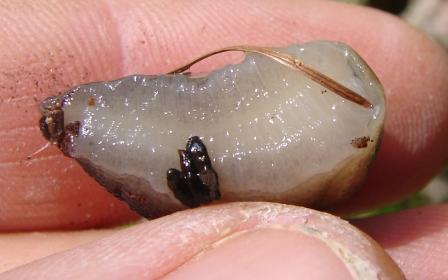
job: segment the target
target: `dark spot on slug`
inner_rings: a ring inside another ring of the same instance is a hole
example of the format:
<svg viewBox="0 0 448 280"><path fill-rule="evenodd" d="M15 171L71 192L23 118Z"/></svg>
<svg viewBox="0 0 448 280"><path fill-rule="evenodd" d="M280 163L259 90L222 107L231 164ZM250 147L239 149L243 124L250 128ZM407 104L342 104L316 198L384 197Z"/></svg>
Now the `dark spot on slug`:
<svg viewBox="0 0 448 280"><path fill-rule="evenodd" d="M89 97L88 100L88 104L86 105L91 106L95 106L96 105L96 101L94 97Z"/></svg>
<svg viewBox="0 0 448 280"><path fill-rule="evenodd" d="M368 142L373 142L373 140L371 140L369 136L364 136L362 137L358 137L352 140L351 143L353 147L358 148L366 148L368 146Z"/></svg>
<svg viewBox="0 0 448 280"><path fill-rule="evenodd" d="M195 136L188 139L185 150L178 150L180 161L181 171L172 168L167 171L167 180L168 186L174 194L174 196L186 206L189 207L196 207L205 204L210 203L211 201L220 199L219 183L217 174L212 167L211 162L206 147L199 137Z"/></svg>
<svg viewBox="0 0 448 280"><path fill-rule="evenodd" d="M71 134L76 137L80 135L79 134L80 123L81 122L78 121L70 123L65 126L65 130L64 133L67 134Z"/></svg>
<svg viewBox="0 0 448 280"><path fill-rule="evenodd" d="M74 142L74 138L79 136L80 121L77 121L67 124L64 129L61 140L58 143L60 149L65 155L69 155L72 151L72 143Z"/></svg>

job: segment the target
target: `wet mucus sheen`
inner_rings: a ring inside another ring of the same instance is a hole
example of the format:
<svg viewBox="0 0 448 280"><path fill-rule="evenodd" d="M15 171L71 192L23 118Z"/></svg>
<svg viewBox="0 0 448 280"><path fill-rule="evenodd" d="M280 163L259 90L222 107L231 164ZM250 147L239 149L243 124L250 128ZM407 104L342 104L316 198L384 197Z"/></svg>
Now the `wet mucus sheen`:
<svg viewBox="0 0 448 280"><path fill-rule="evenodd" d="M379 143L384 119L385 103L381 85L366 63L349 47L340 43L318 41L276 50L299 61L296 65L324 74L335 81L336 87L324 86L318 78L310 79L310 75L288 66L274 58L257 53L248 53L243 62L210 73L206 76L193 78L182 74L174 74L154 76L134 75L117 80L80 85L61 95L49 98L41 103L41 128L45 137L59 146L64 154L77 160L85 170L109 191L125 201L144 217L153 218L189 207L193 207L213 201L271 201L315 207L327 207L347 197L363 178ZM341 86L355 92L364 102L354 102L341 95L336 88Z"/></svg>

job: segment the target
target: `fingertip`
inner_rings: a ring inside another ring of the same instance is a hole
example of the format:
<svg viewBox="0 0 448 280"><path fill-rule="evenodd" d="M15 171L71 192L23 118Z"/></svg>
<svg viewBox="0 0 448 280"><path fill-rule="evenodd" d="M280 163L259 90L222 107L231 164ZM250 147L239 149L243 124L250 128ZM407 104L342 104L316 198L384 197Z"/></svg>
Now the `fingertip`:
<svg viewBox="0 0 448 280"><path fill-rule="evenodd" d="M380 277L387 279L402 279L402 274L395 264L377 244L348 223L328 214L299 207L267 203L233 203L200 208L181 212L128 229L91 244L37 261L8 272L6 279L12 279L19 276L25 278L31 275L39 275L43 272L46 279L55 279L68 275L75 278L83 278L94 275L109 276L137 279L156 279L161 277L205 279L225 279L229 277L243 279L255 276L259 279L271 279L291 275L319 279L339 276L343 279L364 279Z"/></svg>
<svg viewBox="0 0 448 280"><path fill-rule="evenodd" d="M448 235L448 204L441 204L406 210L401 212L360 220L355 220L354 224L370 235L385 248L401 268L408 279L446 279L448 275L447 265L448 261L448 243L446 242Z"/></svg>
<svg viewBox="0 0 448 280"><path fill-rule="evenodd" d="M39 114L38 109L39 102L47 97L69 89L72 85L103 79L111 79L120 76L120 52L107 11L100 2L80 1L51 2L45 1L20 2L16 1L5 1L0 8L0 98L0 132L1 136L0 163L0 232L9 231L92 228L112 225L128 221L137 217L123 204L115 200L84 173L82 169L72 161L66 158L56 149L49 149L30 160L25 159L46 142L38 127Z"/></svg>
<svg viewBox="0 0 448 280"><path fill-rule="evenodd" d="M299 278L306 275L308 279L352 279L350 273L342 260L323 242L318 239L291 229L273 227L261 229L249 230L232 234L216 242L199 254L165 276L166 279L274 279Z"/></svg>

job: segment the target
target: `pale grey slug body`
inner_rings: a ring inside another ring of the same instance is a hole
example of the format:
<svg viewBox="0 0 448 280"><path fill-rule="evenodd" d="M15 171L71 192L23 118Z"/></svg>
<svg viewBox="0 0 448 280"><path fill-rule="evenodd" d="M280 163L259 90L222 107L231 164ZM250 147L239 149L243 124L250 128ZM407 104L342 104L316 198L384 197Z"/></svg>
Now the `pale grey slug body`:
<svg viewBox="0 0 448 280"><path fill-rule="evenodd" d="M248 54L241 64L227 66L204 77L192 78L182 74L154 76L134 75L113 81L93 83L79 86L55 98L63 103L64 125L79 121L79 132L68 142L67 154L79 161L84 168L109 190L119 196L135 196L131 206L137 208L134 203L145 203L144 216L155 217L185 208L173 195L167 185L166 173L169 168L179 168L178 149L183 149L188 137L199 136L207 147L212 164L219 177L219 186L223 201L250 200L273 201L311 206L327 206L347 196L362 179L379 143L385 114L385 100L381 84L365 62L349 47L340 43L320 41L290 47L281 50L298 58L307 65L355 91L373 104L373 108L364 108L337 95L298 72L259 54ZM365 148L356 147L352 141L368 136Z"/></svg>

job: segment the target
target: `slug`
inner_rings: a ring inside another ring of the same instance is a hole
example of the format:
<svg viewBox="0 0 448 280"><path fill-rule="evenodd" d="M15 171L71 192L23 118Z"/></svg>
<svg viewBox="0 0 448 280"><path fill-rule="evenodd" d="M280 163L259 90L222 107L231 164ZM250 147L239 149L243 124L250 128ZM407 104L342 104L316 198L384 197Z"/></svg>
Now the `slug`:
<svg viewBox="0 0 448 280"><path fill-rule="evenodd" d="M41 103L40 127L45 138L58 146L65 155L78 161L85 171L115 196L127 202L131 208L147 218L154 218L187 208L207 204L214 201L272 201L318 208L330 206L348 197L363 179L380 143L385 114L385 98L381 84L371 69L355 51L343 43L318 41L279 49L256 47L230 47L207 54L187 65L165 75L132 75L116 80L79 85L60 95L48 98ZM228 65L205 76L193 77L183 73L193 64L216 53L234 50L246 52L245 58L240 64Z"/></svg>

